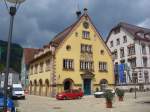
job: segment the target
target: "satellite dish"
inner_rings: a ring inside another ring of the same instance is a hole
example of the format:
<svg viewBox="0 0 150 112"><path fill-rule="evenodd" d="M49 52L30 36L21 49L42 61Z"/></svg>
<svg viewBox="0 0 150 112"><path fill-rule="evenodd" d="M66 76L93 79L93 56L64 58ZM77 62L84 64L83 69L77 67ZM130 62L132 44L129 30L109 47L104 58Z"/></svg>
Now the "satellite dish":
<svg viewBox="0 0 150 112"><path fill-rule="evenodd" d="M24 2L26 0L6 0L11 3L16 3L20 4Z"/></svg>

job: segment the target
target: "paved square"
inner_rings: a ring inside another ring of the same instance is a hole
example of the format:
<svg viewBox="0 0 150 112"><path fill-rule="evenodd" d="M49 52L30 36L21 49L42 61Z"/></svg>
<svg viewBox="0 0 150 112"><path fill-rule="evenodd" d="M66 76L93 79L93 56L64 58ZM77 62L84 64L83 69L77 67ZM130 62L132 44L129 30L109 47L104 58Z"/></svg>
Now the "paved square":
<svg viewBox="0 0 150 112"><path fill-rule="evenodd" d="M126 92L125 97L123 102L119 102L117 97L116 95L113 101L113 108L111 109L106 108L105 101L105 99L103 98L94 98L94 96L92 95L88 96L84 96L81 100L60 100L62 101L57 100L54 98L44 97L29 95L26 98L26 100L19 100L18 103L19 105L18 109L22 112L150 112L150 92L144 92L140 93L137 93L137 99L134 99L134 93L127 93ZM148 103L143 103L146 102Z"/></svg>

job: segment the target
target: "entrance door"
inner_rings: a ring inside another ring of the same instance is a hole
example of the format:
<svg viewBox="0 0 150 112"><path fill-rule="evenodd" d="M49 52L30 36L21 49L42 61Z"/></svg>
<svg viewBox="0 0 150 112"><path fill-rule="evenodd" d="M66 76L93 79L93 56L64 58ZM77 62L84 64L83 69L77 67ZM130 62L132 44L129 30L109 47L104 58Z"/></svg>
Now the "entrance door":
<svg viewBox="0 0 150 112"><path fill-rule="evenodd" d="M86 95L90 95L91 93L91 79L84 79L84 94Z"/></svg>
<svg viewBox="0 0 150 112"><path fill-rule="evenodd" d="M68 90L71 89L71 82L70 81L66 81L64 84L64 90Z"/></svg>

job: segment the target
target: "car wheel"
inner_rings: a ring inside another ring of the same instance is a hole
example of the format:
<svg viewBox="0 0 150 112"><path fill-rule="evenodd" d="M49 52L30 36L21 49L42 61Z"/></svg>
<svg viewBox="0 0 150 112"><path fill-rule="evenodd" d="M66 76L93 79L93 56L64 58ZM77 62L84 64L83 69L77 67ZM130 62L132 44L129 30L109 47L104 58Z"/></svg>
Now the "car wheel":
<svg viewBox="0 0 150 112"><path fill-rule="evenodd" d="M102 96L100 95L95 95L95 98L100 98Z"/></svg>
<svg viewBox="0 0 150 112"><path fill-rule="evenodd" d="M98 99L97 95L94 95L96 99L97 97Z"/></svg>
<svg viewBox="0 0 150 112"><path fill-rule="evenodd" d="M22 99L25 100L25 96L23 96Z"/></svg>
<svg viewBox="0 0 150 112"><path fill-rule="evenodd" d="M81 99L80 95L79 97L78 95L77 99Z"/></svg>
<svg viewBox="0 0 150 112"><path fill-rule="evenodd" d="M102 95L96 95L96 98L102 98L104 96Z"/></svg>
<svg viewBox="0 0 150 112"><path fill-rule="evenodd" d="M11 112L16 112L16 108L14 107Z"/></svg>
<svg viewBox="0 0 150 112"><path fill-rule="evenodd" d="M67 99L66 95L63 99L63 100L67 100Z"/></svg>

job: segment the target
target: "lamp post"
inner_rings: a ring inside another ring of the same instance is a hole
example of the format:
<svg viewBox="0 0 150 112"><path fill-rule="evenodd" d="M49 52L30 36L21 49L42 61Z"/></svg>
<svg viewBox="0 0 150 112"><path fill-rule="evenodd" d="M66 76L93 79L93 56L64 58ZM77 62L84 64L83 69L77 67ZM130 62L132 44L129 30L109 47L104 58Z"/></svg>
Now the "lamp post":
<svg viewBox="0 0 150 112"><path fill-rule="evenodd" d="M10 13L10 24L9 31L8 40L7 51L6 66L5 76L4 89L4 105L3 112L7 112L7 98L8 90L7 92L8 86L8 78L9 72L10 58L10 53L11 43L13 28L14 17L21 3L25 1L26 0L4 0L5 6L6 4L6 10L7 8L9 15Z"/></svg>
<svg viewBox="0 0 150 112"><path fill-rule="evenodd" d="M137 75L135 75L136 73L135 72L135 68L131 68L133 69L133 72L134 76L133 77L135 82L134 83L134 97L136 100L137 96L136 91L137 79Z"/></svg>
<svg viewBox="0 0 150 112"><path fill-rule="evenodd" d="M137 78L135 76L135 94L134 98L136 99L137 97L136 92L136 88Z"/></svg>

